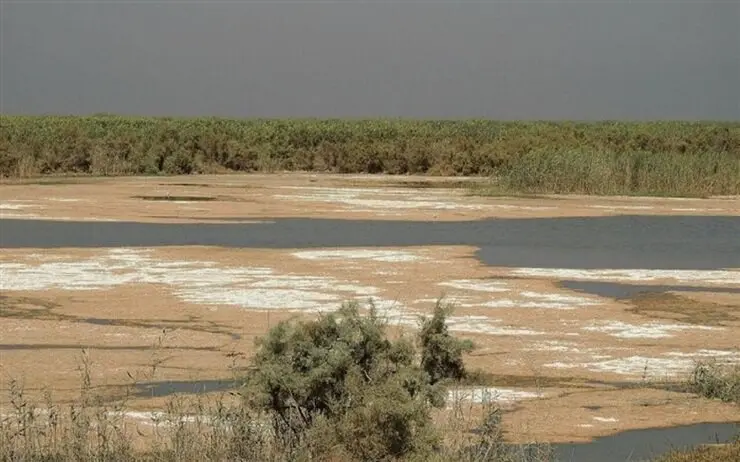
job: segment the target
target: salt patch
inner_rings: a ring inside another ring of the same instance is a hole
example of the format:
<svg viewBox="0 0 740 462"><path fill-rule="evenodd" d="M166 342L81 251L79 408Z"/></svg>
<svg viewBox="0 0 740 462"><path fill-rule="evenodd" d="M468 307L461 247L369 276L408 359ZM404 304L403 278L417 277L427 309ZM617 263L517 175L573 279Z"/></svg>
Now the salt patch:
<svg viewBox="0 0 740 462"><path fill-rule="evenodd" d="M548 206L525 206L521 205L499 204L487 204L486 203L487 207L503 209L510 210L528 210L532 211L553 210L558 207Z"/></svg>
<svg viewBox="0 0 740 462"><path fill-rule="evenodd" d="M652 206L631 206L609 205L592 205L588 208L598 209L617 210L651 210L655 208Z"/></svg>
<svg viewBox="0 0 740 462"><path fill-rule="evenodd" d="M654 322L639 325L631 324L619 321L608 321L601 323L597 323L581 328L586 331L606 333L614 337L634 339L641 338L668 338L673 336L671 332L690 330L720 330L721 328L707 326L684 324L665 324Z"/></svg>
<svg viewBox="0 0 740 462"><path fill-rule="evenodd" d="M590 270L582 269L519 268L518 268L512 271L515 275L561 279L634 281L639 282L648 281L672 280L679 284L696 283L702 283L740 285L740 271L718 270L662 270L640 269L631 270L615 269Z"/></svg>
<svg viewBox="0 0 740 462"><path fill-rule="evenodd" d="M462 302L470 302L473 298L468 296L454 295L447 295L441 300L442 303L455 305L457 304L468 307L478 305ZM423 298L413 300L412 304L435 304L440 302L440 298Z"/></svg>
<svg viewBox="0 0 740 462"><path fill-rule="evenodd" d="M460 280L453 280L439 283L438 285L463 290L467 290L485 292L506 292L510 290L505 282L497 281L489 281L466 279L462 279Z"/></svg>
<svg viewBox="0 0 740 462"><path fill-rule="evenodd" d="M417 191L400 189L360 188L324 188L318 187L314 188L290 187L292 189L304 189L313 191L313 194L299 195L274 195L273 197L279 199L338 203L356 208L379 209L446 209L450 210L459 209L481 209L482 205L464 204L441 200L428 200L435 194L443 198L440 193L430 191L421 197ZM402 196L396 199L365 199L361 198L364 193L374 197L386 195L386 196Z"/></svg>
<svg viewBox="0 0 740 462"><path fill-rule="evenodd" d="M500 325L501 320L489 318L485 316L449 316L446 321L449 331L476 334L481 334L501 336L531 336L544 335L544 332L532 331L532 330ZM383 316L392 324L397 325L403 325L416 328L419 324L420 317L424 315L423 313L415 312L408 310L401 311L392 307L390 307L384 310Z"/></svg>
<svg viewBox="0 0 740 462"><path fill-rule="evenodd" d="M14 203L8 202L4 202L0 203L0 210L20 210L28 208L33 208L38 207L37 205L23 204L12 202Z"/></svg>
<svg viewBox="0 0 740 462"><path fill-rule="evenodd" d="M0 218L38 218L39 216L35 214L22 213L10 212L4 212L0 211Z"/></svg>
<svg viewBox="0 0 740 462"><path fill-rule="evenodd" d="M453 389L448 391L447 399L448 407L457 402L464 401L480 404L484 403L505 402L514 402L523 400L541 398L545 396L543 393L509 389L487 387L489 388Z"/></svg>
<svg viewBox="0 0 740 462"><path fill-rule="evenodd" d="M160 261L151 257L151 251L146 249L124 249L111 249L104 254L76 261L53 261L26 263L0 263L0 290L17 290L32 291L53 289L72 290L95 290L108 289L127 284L159 284L167 286L181 299L192 303L209 304L225 304L256 309L266 309L325 310L338 308L343 300L359 297L368 297L378 293L378 289L329 277L286 275L276 274L271 268L253 267L218 267L215 262L193 261Z"/></svg>
<svg viewBox="0 0 740 462"><path fill-rule="evenodd" d="M595 416L594 415L593 420L600 422L610 423L614 422L618 422L618 419L617 419L613 417L601 417Z"/></svg>
<svg viewBox="0 0 740 462"><path fill-rule="evenodd" d="M612 359L611 355L604 354L605 350L615 351L620 350L625 350L629 349L616 347L608 348L594 348L584 347L573 342L566 342L554 340L547 341L535 342L520 350L525 352L534 351L538 351L552 353L560 353L567 354L567 357L561 356L561 363L563 359L572 359L574 355L578 355L581 359L585 357L591 360L601 360Z"/></svg>
<svg viewBox="0 0 740 462"><path fill-rule="evenodd" d="M605 372L631 376L644 376L647 378L663 378L670 375L684 374L691 370L694 364L693 360L685 359L651 358L640 356L631 356L633 357L611 359L600 361L581 363L567 363L561 361L545 364L544 367L563 369L571 369L582 368L594 372Z"/></svg>
<svg viewBox="0 0 740 462"><path fill-rule="evenodd" d="M696 366L696 360L703 356L701 355L684 354L681 358L674 354L667 353L660 357L633 356L585 363L566 363L561 361L545 364L545 367L565 369L583 368L593 372L609 372L623 375L644 377L653 379L687 374ZM740 356L736 355L729 357L726 355L717 362L732 363L740 363Z"/></svg>
<svg viewBox="0 0 740 462"><path fill-rule="evenodd" d="M46 197L45 200L57 202L81 202L84 200L82 199L76 198L72 198L52 197Z"/></svg>
<svg viewBox="0 0 740 462"><path fill-rule="evenodd" d="M460 195L450 191L425 191L423 195L414 189L372 188L342 188L285 186L283 189L303 190L311 192L307 194L297 194L289 195L279 194L272 196L278 199L336 203L352 207L356 212L358 208L375 211L393 209L401 210L406 209L461 210L481 210L491 208L528 210L547 210L556 208L547 206L528 206L505 204L473 204L451 201L449 196ZM391 196L387 199L378 199L377 196ZM363 195L368 195L375 198L363 198Z"/></svg>
<svg viewBox="0 0 740 462"><path fill-rule="evenodd" d="M31 213L26 213L20 211L31 208L36 208L39 206L35 205L23 204L15 202L0 202L0 217L5 218L38 218L38 215Z"/></svg>
<svg viewBox="0 0 740 462"><path fill-rule="evenodd" d="M525 329L507 326L497 325L502 321L498 320L493 320L484 316L450 316L447 320L448 330L460 332L484 334L502 336L533 336L544 335L544 332L534 331L529 329Z"/></svg>
<svg viewBox="0 0 740 462"><path fill-rule="evenodd" d="M180 298L187 302L201 304L237 305L245 308L262 309L273 309L306 310L331 302L338 304L341 299L336 295L302 290L282 289L262 289L211 288L209 291L184 289L175 292Z"/></svg>
<svg viewBox="0 0 740 462"><path fill-rule="evenodd" d="M571 310L578 307L598 305L601 304L588 298L549 293L542 293L527 291L519 293L522 297L535 300L526 300L510 299L506 298L489 301L481 304L481 306L496 308L537 308L567 310Z"/></svg>
<svg viewBox="0 0 740 462"><path fill-rule="evenodd" d="M665 356L689 358L723 358L728 360L731 362L735 362L740 361L740 351L713 350L701 349L691 353L681 352L673 352L665 353Z"/></svg>
<svg viewBox="0 0 740 462"><path fill-rule="evenodd" d="M579 353L581 350L576 342L567 342L556 340L547 340L545 341L537 342L527 347L522 349L522 351L538 351L561 352Z"/></svg>
<svg viewBox="0 0 740 462"><path fill-rule="evenodd" d="M405 251L357 249L355 250L331 250L309 251L301 251L291 254L299 259L312 260L339 260L358 259L382 262L409 262L422 260L424 257Z"/></svg>

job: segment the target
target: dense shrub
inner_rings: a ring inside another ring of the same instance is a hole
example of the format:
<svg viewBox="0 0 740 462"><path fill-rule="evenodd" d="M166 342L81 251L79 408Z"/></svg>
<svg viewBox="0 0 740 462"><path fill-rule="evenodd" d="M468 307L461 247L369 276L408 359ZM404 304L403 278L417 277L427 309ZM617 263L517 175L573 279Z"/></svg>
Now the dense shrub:
<svg viewBox="0 0 740 462"><path fill-rule="evenodd" d="M81 117L63 116L0 116L0 176L10 177L55 174L127 175L138 174L183 174L228 171L262 171L289 170L366 173L457 175L497 175L513 191L532 191L594 193L687 194L740 194L740 123L684 122L602 122L584 123L562 122L506 122L479 120L448 121L303 119L285 120L198 118L146 118L103 116Z"/></svg>
<svg viewBox="0 0 740 462"><path fill-rule="evenodd" d="M391 341L384 332L385 324L371 305L367 316L360 316L358 304L348 304L336 313L321 316L315 321L296 323L283 322L271 330L268 335L259 341L259 348L254 360L254 370L248 377L246 396L254 406L270 415L276 433L292 438L291 444L301 446L303 441L315 445L320 442L358 460L381 460L413 454L417 455L438 449L438 440L432 425L430 409L445 404L441 381L464 377L462 353L470 347L449 335L445 323L447 310L439 303L432 318L424 321L420 337L421 355L417 354L414 342L406 337Z"/></svg>

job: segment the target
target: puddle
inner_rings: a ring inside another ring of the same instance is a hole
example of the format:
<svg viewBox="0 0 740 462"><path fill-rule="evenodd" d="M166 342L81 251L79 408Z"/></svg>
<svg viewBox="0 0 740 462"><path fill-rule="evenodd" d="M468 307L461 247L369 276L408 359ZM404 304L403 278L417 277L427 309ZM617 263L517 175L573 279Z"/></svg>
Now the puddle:
<svg viewBox="0 0 740 462"><path fill-rule="evenodd" d="M725 293L735 293L740 294L740 288L718 287L707 287L676 285L636 285L624 283L595 281L587 281L566 280L558 282L559 287L599 296L617 299L625 299L632 298L637 295L641 295L649 293L684 292L702 292Z"/></svg>
<svg viewBox="0 0 740 462"><path fill-rule="evenodd" d="M210 380L184 381L165 381L140 383L136 385L137 395L141 397L164 397L176 394L196 394L220 391L227 391L237 388L239 384L234 379L212 379Z"/></svg>
<svg viewBox="0 0 740 462"><path fill-rule="evenodd" d="M577 443L555 444L554 449L558 462L617 462L649 460L675 449L684 449L705 444L725 443L729 441L740 432L740 423L705 423L667 428L646 429L626 431L614 435L598 438L591 442L585 443Z"/></svg>

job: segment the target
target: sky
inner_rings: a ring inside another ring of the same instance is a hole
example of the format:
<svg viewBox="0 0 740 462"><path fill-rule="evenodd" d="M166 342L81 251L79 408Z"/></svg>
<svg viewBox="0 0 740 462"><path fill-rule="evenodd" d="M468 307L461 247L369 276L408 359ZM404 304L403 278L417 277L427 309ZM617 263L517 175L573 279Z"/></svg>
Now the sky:
<svg viewBox="0 0 740 462"><path fill-rule="evenodd" d="M89 114L103 112L134 115L257 117L388 117L454 119L463 118L581 120L711 119L740 121L740 1L736 0L457 0L268 0L254 1L98 0L77 1L0 0L0 111L4 114Z"/></svg>

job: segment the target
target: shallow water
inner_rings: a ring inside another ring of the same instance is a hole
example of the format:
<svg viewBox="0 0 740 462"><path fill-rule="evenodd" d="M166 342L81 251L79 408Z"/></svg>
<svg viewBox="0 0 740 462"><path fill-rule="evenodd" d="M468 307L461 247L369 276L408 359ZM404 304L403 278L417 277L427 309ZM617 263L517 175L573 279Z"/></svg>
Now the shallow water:
<svg viewBox="0 0 740 462"><path fill-rule="evenodd" d="M740 423L705 423L699 424L666 428L658 428L627 431L596 439L592 442L573 444L557 444L554 449L559 462L611 462L642 461L651 459L675 449L683 449L704 444L725 443L740 433Z"/></svg>
<svg viewBox="0 0 740 462"><path fill-rule="evenodd" d="M566 280L558 282L558 286L564 288L604 297L619 299L628 299L640 294L655 293L678 292L703 292L726 293L733 293L740 294L740 288L713 287L707 288L708 287L676 285L644 285L621 283L594 281L579 281Z"/></svg>
<svg viewBox="0 0 740 462"><path fill-rule="evenodd" d="M150 382L137 384L136 388L140 397L164 397L176 394L195 394L219 391L227 391L236 388L237 384L234 380L222 379L214 379L210 380L186 381L170 381Z"/></svg>
<svg viewBox="0 0 740 462"><path fill-rule="evenodd" d="M0 248L112 247L209 245L242 248L288 248L468 245L480 247L477 257L486 265L507 267L566 268L598 269L607 268L632 269L712 269L740 267L740 217L722 216L624 216L605 217L500 219L460 222L419 222L363 220L276 219L271 223L193 223L183 224L116 222L84 222L44 220L0 219Z"/></svg>

